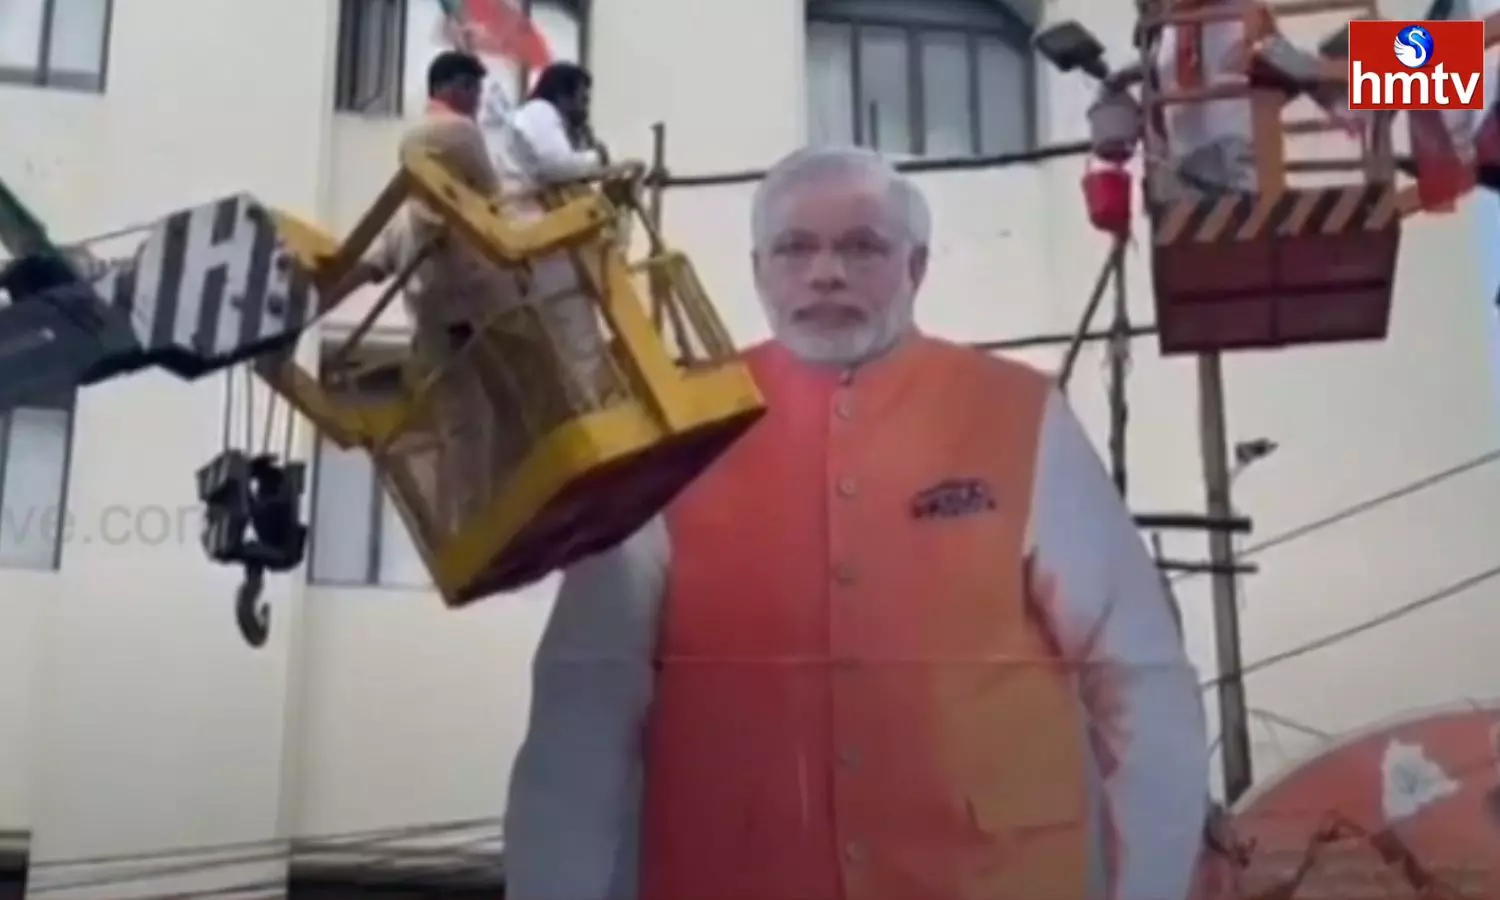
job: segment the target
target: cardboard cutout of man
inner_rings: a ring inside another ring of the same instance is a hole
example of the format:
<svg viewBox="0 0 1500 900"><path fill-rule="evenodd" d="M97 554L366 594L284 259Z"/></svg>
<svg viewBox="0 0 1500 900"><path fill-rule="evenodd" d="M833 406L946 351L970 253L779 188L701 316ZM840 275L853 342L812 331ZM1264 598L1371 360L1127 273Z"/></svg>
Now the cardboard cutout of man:
<svg viewBox="0 0 1500 900"><path fill-rule="evenodd" d="M769 404L769 413L657 520L628 542L569 570L537 654L529 730L514 769L506 818L507 895L515 900L1104 900L1180 900L1190 893L1207 809L1207 744L1196 676L1183 648L1163 583L1082 427L1044 373L920 334L912 310L929 261L931 215L920 191L873 153L847 148L796 152L773 167L754 197L754 276L775 336L745 353Z"/></svg>

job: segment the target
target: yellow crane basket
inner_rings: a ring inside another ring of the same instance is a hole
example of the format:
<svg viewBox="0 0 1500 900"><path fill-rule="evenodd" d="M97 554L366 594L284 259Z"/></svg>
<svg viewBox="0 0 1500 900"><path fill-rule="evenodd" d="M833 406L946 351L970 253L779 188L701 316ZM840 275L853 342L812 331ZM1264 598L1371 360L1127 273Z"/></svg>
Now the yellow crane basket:
<svg viewBox="0 0 1500 900"><path fill-rule="evenodd" d="M446 602L455 607L532 582L570 562L613 545L641 527L761 416L764 402L685 256L659 248L652 222L641 220L657 248L636 262L627 253L624 222L639 211L633 185L620 181L520 198L486 198L468 188L430 155L411 155L342 245L283 215L279 229L297 234L303 265L324 292L345 279L378 236L414 202L433 223L434 236L418 249L410 266L387 284L384 297L317 374L300 367L286 354L258 361L258 371L277 391L339 445L368 451ZM483 271L463 305L455 295L441 327L426 329L448 343L425 349L421 324L412 348L394 367L395 393L376 396L362 389L362 371L346 363L356 357L376 317L439 244L445 253L471 253ZM657 327L664 320L678 325L677 359Z"/></svg>
<svg viewBox="0 0 1500 900"><path fill-rule="evenodd" d="M1374 16L1373 0L1225 0L1211 4L1148 0L1142 4L1141 29L1174 34L1176 52L1169 57L1160 39L1144 42L1141 69L1154 73L1173 72L1172 83L1142 90L1144 121L1165 126L1145 129L1146 175L1159 346L1164 355L1194 354L1385 339L1389 328L1403 213L1403 190L1397 186L1390 117L1380 113L1363 122L1346 117L1347 58L1303 51L1279 33L1277 20L1318 15ZM1357 152L1341 157L1288 158L1290 136L1341 135ZM1293 101L1308 98L1324 111L1310 120ZM1188 140L1172 131L1188 124L1203 132ZM1292 183L1293 172L1313 179Z"/></svg>

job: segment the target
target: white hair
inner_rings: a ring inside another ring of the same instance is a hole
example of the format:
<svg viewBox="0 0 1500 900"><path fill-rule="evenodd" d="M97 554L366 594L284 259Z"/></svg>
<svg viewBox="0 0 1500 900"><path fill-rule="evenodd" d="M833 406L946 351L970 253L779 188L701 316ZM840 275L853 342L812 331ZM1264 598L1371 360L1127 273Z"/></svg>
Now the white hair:
<svg viewBox="0 0 1500 900"><path fill-rule="evenodd" d="M825 178L857 178L886 193L889 213L913 253L928 248L931 237L931 212L920 190L877 153L857 147L817 147L796 151L774 165L756 189L752 209L752 225L755 250L763 250L780 227L772 217L784 194L797 186ZM917 281L911 276L882 309L871 311L874 317L858 326L829 332L799 327L794 313L761 292L761 300L776 339L798 356L810 362L855 365L889 350L912 326Z"/></svg>
<svg viewBox="0 0 1500 900"><path fill-rule="evenodd" d="M857 147L834 146L804 148L784 157L771 168L757 187L752 204L752 235L755 248L761 249L770 241L774 224L771 220L772 208L785 192L794 187L824 177L866 177L887 190L892 213L905 236L914 246L928 247L931 239L932 219L927 200L913 182L897 170L883 157L874 151Z"/></svg>

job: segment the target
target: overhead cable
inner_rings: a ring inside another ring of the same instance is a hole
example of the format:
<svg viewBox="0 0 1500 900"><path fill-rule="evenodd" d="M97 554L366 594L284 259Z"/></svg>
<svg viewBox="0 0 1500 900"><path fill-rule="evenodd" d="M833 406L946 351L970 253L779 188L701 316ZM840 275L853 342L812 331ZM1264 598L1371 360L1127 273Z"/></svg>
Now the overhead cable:
<svg viewBox="0 0 1500 900"><path fill-rule="evenodd" d="M1213 689L1223 683L1294 660L1331 647L1440 603L1460 596L1477 587L1500 577L1500 564L1459 580L1393 609L1299 645L1246 664L1238 671L1205 681L1200 686L1205 690Z"/></svg>
<svg viewBox="0 0 1500 900"><path fill-rule="evenodd" d="M1422 492L1454 478L1500 461L1500 447L1440 471L1429 474L1380 494L1366 498L1343 508L1240 549L1233 559L1237 562L1271 549L1292 543L1333 526L1358 517L1390 503ZM1174 583L1206 573L1195 571L1175 574L1170 580Z"/></svg>

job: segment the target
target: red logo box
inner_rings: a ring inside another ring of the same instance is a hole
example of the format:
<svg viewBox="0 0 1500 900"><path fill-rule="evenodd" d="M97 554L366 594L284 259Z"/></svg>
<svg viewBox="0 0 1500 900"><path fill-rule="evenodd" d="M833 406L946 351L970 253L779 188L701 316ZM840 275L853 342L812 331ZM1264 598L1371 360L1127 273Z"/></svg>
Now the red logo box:
<svg viewBox="0 0 1500 900"><path fill-rule="evenodd" d="M1485 25L1479 20L1443 21L1360 21L1349 22L1348 104L1350 110L1482 110L1484 106Z"/></svg>

